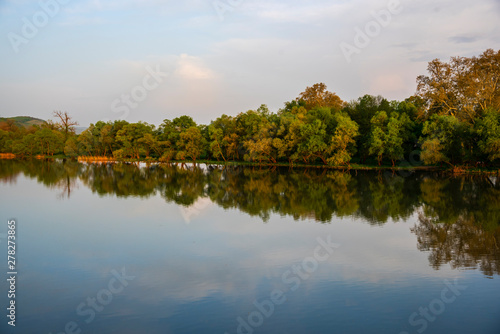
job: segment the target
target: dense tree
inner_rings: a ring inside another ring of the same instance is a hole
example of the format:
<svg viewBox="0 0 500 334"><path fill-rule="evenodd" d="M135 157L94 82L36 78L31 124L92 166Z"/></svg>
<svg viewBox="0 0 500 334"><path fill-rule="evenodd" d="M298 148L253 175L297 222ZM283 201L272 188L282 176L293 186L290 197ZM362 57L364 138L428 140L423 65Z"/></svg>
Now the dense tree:
<svg viewBox="0 0 500 334"><path fill-rule="evenodd" d="M224 161L228 161L227 160L225 156L225 150L223 149L224 145L224 139L223 130L212 125L210 127L209 125L209 130L210 142L209 147L212 154L218 161L220 156Z"/></svg>
<svg viewBox="0 0 500 334"><path fill-rule="evenodd" d="M195 126L191 126L185 130L180 133L179 150L177 153L176 158L179 160L184 160L187 158L191 159L194 163L199 158L202 153L204 141L204 139L199 128Z"/></svg>
<svg viewBox="0 0 500 334"><path fill-rule="evenodd" d="M76 138L70 138L66 141L65 145L64 150L65 155L69 157L76 157L79 155L78 144Z"/></svg>
<svg viewBox="0 0 500 334"><path fill-rule="evenodd" d="M326 124L317 118L316 120L303 124L300 128L300 136L301 140L298 146L298 150L297 151L300 156L302 156L305 162L310 162L311 158L319 158L325 164L327 164L327 157L329 137L326 130Z"/></svg>
<svg viewBox="0 0 500 334"><path fill-rule="evenodd" d="M422 132L425 137L421 138L422 144L422 150L421 159L427 164L434 164L443 162L450 163L450 160L457 158L460 147L461 146L456 144L459 139L457 136L460 124L457 118L453 116L441 115L442 116L434 115L424 123L424 127Z"/></svg>
<svg viewBox="0 0 500 334"><path fill-rule="evenodd" d="M379 111L375 115L371 120L372 126L369 144L369 154L376 156L378 164L381 165L382 160L384 154L386 150L387 134L387 113L384 111Z"/></svg>
<svg viewBox="0 0 500 334"><path fill-rule="evenodd" d="M140 159L141 154L145 154L145 150L143 149L143 145L141 145L141 140L146 134L150 134L154 131L154 126L146 123L139 122L137 123L131 123L124 126L121 130L117 132L116 139L123 144L123 148L119 150L114 152L115 155L125 157L129 156L136 159Z"/></svg>
<svg viewBox="0 0 500 334"><path fill-rule="evenodd" d="M220 156L225 162L228 159L236 159L238 156L238 140L239 136L236 132L236 122L234 118L223 114L222 116L213 121L208 128L209 136L209 148L214 158L218 160Z"/></svg>
<svg viewBox="0 0 500 334"><path fill-rule="evenodd" d="M485 117L477 123L477 128L476 133L480 136L479 147L484 154L487 155L489 160L492 161L496 159L500 159L500 111L490 109L485 112Z"/></svg>
<svg viewBox="0 0 500 334"><path fill-rule="evenodd" d="M345 112L350 116L352 120L358 124L360 136L357 139L359 156L362 162L365 162L369 155L371 155L370 150L372 136L371 132L372 128L372 120L377 112L382 111L389 113L393 111L389 102L381 96L377 96L365 95L356 101L352 101L345 106L343 110Z"/></svg>
<svg viewBox="0 0 500 334"><path fill-rule="evenodd" d="M256 110L250 110L244 113L240 113L236 118L236 132L239 139L239 149L243 154L244 161L257 161L261 162L264 160L274 161L272 142L276 131L276 124L271 119L269 111L266 105L262 105Z"/></svg>
<svg viewBox="0 0 500 334"><path fill-rule="evenodd" d="M404 154L404 143L412 138L411 134L413 129L414 124L406 113L399 114L396 112L392 112L389 117L385 111L380 111L375 114L371 121L372 124L371 133L369 144L369 153L376 156L379 165L380 165L384 156L391 160L393 166L395 166L395 162L403 158Z"/></svg>
<svg viewBox="0 0 500 334"><path fill-rule="evenodd" d="M10 140L10 134L9 132L2 129L0 129L0 153L6 153L11 152L11 148L8 144Z"/></svg>
<svg viewBox="0 0 500 334"><path fill-rule="evenodd" d="M45 155L54 155L55 153L63 151L64 145L64 136L61 132L47 128L45 128L36 132L35 137L39 145L40 152Z"/></svg>
<svg viewBox="0 0 500 334"><path fill-rule="evenodd" d="M482 113L489 108L500 109L500 51L496 52L490 49L478 57L452 57L448 63L436 59L430 62L428 66L429 76L422 75L417 78L419 96L424 99L427 112L430 117L434 114L455 116L461 122L475 123L478 117L481 117Z"/></svg>
<svg viewBox="0 0 500 334"><path fill-rule="evenodd" d="M335 165L342 165L349 164L355 149L355 138L359 135L358 126L347 114L341 113L337 113L334 117L337 124L336 125L335 131L330 143L329 151L333 154L328 159L328 163Z"/></svg>
<svg viewBox="0 0 500 334"><path fill-rule="evenodd" d="M65 154L72 157L79 155L108 156L137 159L158 159L163 162L197 160L201 158L275 163L279 161L298 162L309 164L348 165L352 163L371 163L376 160L379 166L390 161L394 167L398 160L409 159L413 165L421 149L421 160L428 164L447 163L453 165L467 166L498 164L500 157L500 97L498 81L500 76L500 51L486 50L481 56L468 58L456 56L447 63L436 59L429 63L429 76L419 76L417 94L402 101L390 101L380 96L367 95L345 104L336 94L328 91L325 84L319 83L305 89L294 101L286 102L284 107L273 114L264 104L255 110L240 113L234 117L223 114L208 125L198 125L190 116L181 116L171 120L165 119L158 129L146 123L129 123L125 121L103 122L92 124L77 137L74 133L75 123L66 112L55 111L53 116L59 119L58 124L49 120L40 126L25 128L8 119L0 121L0 153L16 153L21 156Z"/></svg>

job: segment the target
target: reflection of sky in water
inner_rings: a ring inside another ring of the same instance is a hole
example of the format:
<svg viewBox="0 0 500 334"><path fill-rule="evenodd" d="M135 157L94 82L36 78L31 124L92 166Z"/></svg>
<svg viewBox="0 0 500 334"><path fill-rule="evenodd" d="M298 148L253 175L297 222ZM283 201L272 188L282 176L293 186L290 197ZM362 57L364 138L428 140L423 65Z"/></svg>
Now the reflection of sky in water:
<svg viewBox="0 0 500 334"><path fill-rule="evenodd" d="M403 330L414 334L419 327L409 326L408 316L441 295L445 278L452 281L456 278L468 288L427 328L426 333L497 333L500 328L499 280L486 278L477 270L453 270L447 265L436 271L430 267L426 253L417 250L416 237L410 231L418 217L399 223L389 222L381 227L370 226L361 220L335 219L329 224L320 224L312 220L295 221L288 217L273 215L267 223L235 210L226 211L213 204L196 205L196 212L186 221L182 210L159 197L118 199L112 196L98 197L83 185L73 191L70 199L57 199L57 192L20 175L16 184L2 184L0 189L2 221L12 216L18 219L18 325L15 332L2 321L0 328L2 333L60 333L68 321L77 321L84 333L230 333L236 333L238 315L244 318L255 309L252 302L266 300L274 289L284 290L288 301L276 307L275 312L255 333L398 333ZM89 324L75 313L76 306L107 286L113 269L119 270L125 266L127 274L137 277ZM341 246L295 291L289 291L290 285L283 283L281 276L293 265L312 255L319 238L328 236ZM5 233L6 224L2 224L0 233ZM0 289L6 291L7 285L3 282Z"/></svg>

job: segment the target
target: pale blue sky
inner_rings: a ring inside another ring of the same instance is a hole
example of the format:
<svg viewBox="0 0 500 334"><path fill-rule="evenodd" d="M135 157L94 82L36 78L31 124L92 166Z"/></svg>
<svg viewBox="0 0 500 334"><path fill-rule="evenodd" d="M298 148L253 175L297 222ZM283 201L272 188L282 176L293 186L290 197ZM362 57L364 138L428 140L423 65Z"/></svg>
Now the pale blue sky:
<svg viewBox="0 0 500 334"><path fill-rule="evenodd" d="M426 73L427 62L437 57L447 61L450 56L465 56L478 55L488 48L500 49L500 0L425 0L421 1L399 0L280 1L276 0L193 0L183 1L157 0L45 0L41 1L13 0L0 0L0 116L28 115L45 119L51 118L54 110L68 111L82 126L101 120L125 119L131 122L141 120L158 125L166 118L171 119L186 113L200 123L206 123L224 113L232 116L266 103L273 112L315 82L325 82L329 89L345 100L355 99L365 94L380 94L389 99L403 99L415 93L417 75ZM383 25L377 24L371 12L387 11L397 7ZM355 44L356 28L362 31L369 28L369 43L361 39ZM346 59L340 47L343 43L359 49ZM156 80L149 74L157 70L163 73ZM31 23L38 31L29 30Z"/></svg>

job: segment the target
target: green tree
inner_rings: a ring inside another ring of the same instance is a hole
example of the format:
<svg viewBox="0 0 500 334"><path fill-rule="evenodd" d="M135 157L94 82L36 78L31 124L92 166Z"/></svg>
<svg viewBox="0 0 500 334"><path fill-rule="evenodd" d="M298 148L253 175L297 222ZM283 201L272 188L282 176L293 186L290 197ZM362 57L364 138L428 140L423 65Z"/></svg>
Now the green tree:
<svg viewBox="0 0 500 334"><path fill-rule="evenodd" d="M224 147L224 137L223 130L219 128L217 128L213 125L210 125L209 127L210 141L211 139L209 146L212 154L218 161L220 156L224 161L228 161L227 160L224 153L225 152Z"/></svg>
<svg viewBox="0 0 500 334"><path fill-rule="evenodd" d="M488 156L489 160L492 161L496 159L500 159L500 111L489 109L485 112L485 117L477 123L476 132L481 138L478 144L480 149L484 154Z"/></svg>
<svg viewBox="0 0 500 334"><path fill-rule="evenodd" d="M410 139L413 139L412 132L414 124L406 113L398 114L394 112L389 119L387 126L386 147L386 153L387 157L391 160L393 168L395 166L395 162L403 158L404 154L404 143Z"/></svg>
<svg viewBox="0 0 500 334"><path fill-rule="evenodd" d="M433 164L443 162L451 164L450 159L452 162L458 158L459 150L461 146L457 137L460 124L457 118L453 116L443 115L433 115L429 120L424 123L423 132L423 138L421 138L422 148L421 158L425 164Z"/></svg>
<svg viewBox="0 0 500 334"><path fill-rule="evenodd" d="M376 156L378 164L380 167L383 157L383 156L386 151L387 133L387 115L385 111L380 111L375 114L371 121L372 125L370 140L369 149L369 154Z"/></svg>
<svg viewBox="0 0 500 334"><path fill-rule="evenodd" d="M108 155L108 152L112 152L115 139L112 134L113 130L113 125L110 123L106 123L100 128L99 141L101 147L102 147L103 151L103 155L106 156Z"/></svg>
<svg viewBox="0 0 500 334"><path fill-rule="evenodd" d="M404 155L404 144L414 137L411 135L414 125L406 113L399 114L396 112L392 112L388 118L386 111L380 111L375 114L371 121L372 125L370 140L369 153L376 156L378 164L381 165L384 156L391 160L393 168L395 165L396 161L402 159Z"/></svg>
<svg viewBox="0 0 500 334"><path fill-rule="evenodd" d="M223 114L211 123L208 129L209 137L208 135L209 149L213 156L217 159L221 156L225 161L228 159L237 159L238 157L239 137L237 133L237 126L235 118Z"/></svg>
<svg viewBox="0 0 500 334"><path fill-rule="evenodd" d="M428 165L432 164L436 164L442 162L448 162L448 157L443 153L444 149L444 146L438 138L433 138L424 141L422 145L422 152L420 157L423 162Z"/></svg>
<svg viewBox="0 0 500 334"><path fill-rule="evenodd" d="M78 137L77 141L78 145L78 152L83 155L93 155L95 151L95 144L94 137L92 133L93 124L90 124L90 127L82 132Z"/></svg>
<svg viewBox="0 0 500 334"><path fill-rule="evenodd" d="M299 143L301 139L300 129L307 119L308 110L303 107L303 101L293 101L285 103L285 108L278 111L278 121L276 125L277 130L275 138L273 140L273 146L275 149L278 158L286 158L291 165L294 161L302 160L302 158L297 151Z"/></svg>
<svg viewBox="0 0 500 334"><path fill-rule="evenodd" d="M308 162L310 158L319 158L325 164L327 164L327 158L328 142L329 142L327 133L326 128L326 124L319 119L315 119L312 123L307 123L303 124L300 128L300 134L301 140L298 146L298 153L303 157L306 162Z"/></svg>
<svg viewBox="0 0 500 334"><path fill-rule="evenodd" d="M43 128L35 133L35 137L40 145L40 150L41 154L48 155L54 155L55 153L63 151L64 147L64 135L60 132L56 130L52 130L48 128Z"/></svg>
<svg viewBox="0 0 500 334"><path fill-rule="evenodd" d="M334 93L327 91L327 86L323 83L317 83L311 87L307 87L304 92L300 93L299 97L295 100L299 101L303 101L304 106L308 110L324 107L331 109L338 110L342 109L344 103L339 96Z"/></svg>
<svg viewBox="0 0 500 334"><path fill-rule="evenodd" d="M435 114L452 116L457 117L458 121L474 124L481 114L489 108L500 109L500 78L500 49L497 53L489 48L480 57L452 57L448 63L435 59L428 64L429 76L422 75L417 78L419 95L425 102L425 106L428 116Z"/></svg>
<svg viewBox="0 0 500 334"><path fill-rule="evenodd" d="M0 129L0 153L9 153L11 152L11 148L8 144L10 140L10 136L8 131L3 131L5 130Z"/></svg>
<svg viewBox="0 0 500 334"><path fill-rule="evenodd" d="M192 126L180 133L180 140L178 144L179 148L176 158L180 160L184 160L189 157L194 163L199 158L202 153L203 148L204 144L204 140L201 131L197 126Z"/></svg>
<svg viewBox="0 0 500 334"><path fill-rule="evenodd" d="M358 126L346 113L337 113L334 117L337 124L330 144L329 151L333 154L326 160L333 165L342 165L349 164L352 158L352 153L355 149L356 140L354 139L359 135Z"/></svg>
<svg viewBox="0 0 500 334"><path fill-rule="evenodd" d="M140 140L147 134L153 132L155 126L145 123L139 122L125 125L121 130L117 132L116 138L122 145L123 154L126 156L129 156L136 159L140 159L140 155L145 152L141 144Z"/></svg>
<svg viewBox="0 0 500 334"><path fill-rule="evenodd" d="M377 112L382 111L390 114L393 110L393 108L389 102L381 96L366 95L356 100L349 103L344 107L343 111L347 113L351 118L354 121L358 124L360 136L357 139L358 156L359 156L362 162L365 162L369 155L371 155L370 150L372 133L371 135L372 125L371 121Z"/></svg>
<svg viewBox="0 0 500 334"><path fill-rule="evenodd" d="M65 155L71 157L77 157L79 154L77 138L70 138L65 142L64 153Z"/></svg>
<svg viewBox="0 0 500 334"><path fill-rule="evenodd" d="M240 144L240 149L244 150L243 158L248 161L258 160L260 163L264 160L275 161L275 155L274 148L272 145L276 130L276 125L274 121L273 116L269 113L269 109L265 105L261 105L257 110L250 110L245 113L240 113L236 119L236 131Z"/></svg>

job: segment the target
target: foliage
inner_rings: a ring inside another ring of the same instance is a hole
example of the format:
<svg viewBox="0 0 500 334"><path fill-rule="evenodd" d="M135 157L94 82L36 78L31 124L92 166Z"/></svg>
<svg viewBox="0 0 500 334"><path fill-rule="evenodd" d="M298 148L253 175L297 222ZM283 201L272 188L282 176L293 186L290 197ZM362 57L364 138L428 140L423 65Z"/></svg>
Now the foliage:
<svg viewBox="0 0 500 334"><path fill-rule="evenodd" d="M436 59L430 62L428 66L429 77L422 75L417 78L419 96L423 98L428 115L448 115L456 117L462 122L474 123L488 108L500 109L500 49L497 53L490 48L478 57L452 57L448 63Z"/></svg>
<svg viewBox="0 0 500 334"><path fill-rule="evenodd" d="M74 130L75 121L65 112L55 111L54 115L59 122L48 121L27 127L18 125L20 121L29 122L33 119L24 117L0 119L0 153L14 153L22 156L67 154L70 158L80 155L155 160L166 162L206 159L222 161L245 161L263 163L283 162L345 166L353 162L364 164L391 164L395 166L398 161L415 161L415 156L421 153L420 160L427 164L478 165L498 164L500 157L500 96L498 82L500 75L500 51L487 50L478 57L454 57L447 63L436 59L428 64L429 75L418 77L417 94L402 101L390 101L380 96L365 95L347 104L321 82L307 88L295 99L285 103L283 108L273 114L266 105L232 116L222 115L207 125L198 125L190 116L181 116L170 120L166 118L159 127L142 122L134 123L123 121L97 122L77 136Z"/></svg>
<svg viewBox="0 0 500 334"><path fill-rule="evenodd" d="M337 124L330 144L329 151L333 153L331 157L327 159L329 164L338 165L343 165L347 164L351 161L352 155L356 141L355 138L359 135L358 126L347 114L337 113L334 117Z"/></svg>
<svg viewBox="0 0 500 334"><path fill-rule="evenodd" d="M340 110L343 106L344 102L334 93L327 91L327 86L323 83L317 83L311 87L307 87L304 92L300 93L300 94L296 101L301 101L304 105L307 110L324 107L331 108L336 110Z"/></svg>
<svg viewBox="0 0 500 334"><path fill-rule="evenodd" d="M443 115L433 115L430 120L425 122L422 133L425 137L421 139L423 151L421 157L425 164L433 164L441 162L448 162L458 155L457 150L458 145L454 144L460 139L457 136L460 124L458 120L455 116Z"/></svg>
<svg viewBox="0 0 500 334"><path fill-rule="evenodd" d="M485 112L485 117L477 123L477 128L476 132L481 138L478 144L482 152L488 156L488 159L492 161L496 159L500 159L500 111L490 109Z"/></svg>

